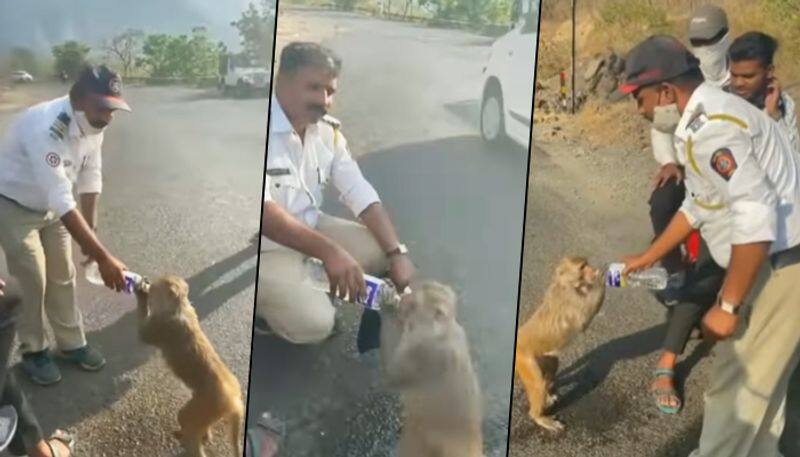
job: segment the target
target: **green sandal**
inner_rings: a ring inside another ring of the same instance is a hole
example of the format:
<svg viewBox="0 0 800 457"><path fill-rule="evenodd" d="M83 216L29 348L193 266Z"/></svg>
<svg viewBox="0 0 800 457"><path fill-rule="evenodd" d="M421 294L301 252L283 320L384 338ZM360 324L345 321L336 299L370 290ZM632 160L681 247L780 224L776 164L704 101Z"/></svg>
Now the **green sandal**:
<svg viewBox="0 0 800 457"><path fill-rule="evenodd" d="M678 395L677 391L671 387L664 389L652 389L656 404L661 412L667 414L677 414L680 410L682 406L682 402ZM655 378L664 377L668 377L674 379L674 370L670 369L657 369L654 373ZM674 399L678 406L673 407L667 406L664 402L665 399L670 400Z"/></svg>
<svg viewBox="0 0 800 457"><path fill-rule="evenodd" d="M67 455L62 454L60 448L53 447L52 441L58 441L64 444L69 450L69 456L72 456L74 452L75 440L74 436L62 430L55 430L51 436L45 441L53 457L67 457Z"/></svg>

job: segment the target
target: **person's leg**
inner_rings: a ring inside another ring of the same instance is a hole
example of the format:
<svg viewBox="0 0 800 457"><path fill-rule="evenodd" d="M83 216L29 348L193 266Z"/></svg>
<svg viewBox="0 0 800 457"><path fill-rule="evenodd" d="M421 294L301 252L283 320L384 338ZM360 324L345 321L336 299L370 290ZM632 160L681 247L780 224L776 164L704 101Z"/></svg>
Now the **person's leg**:
<svg viewBox="0 0 800 457"><path fill-rule="evenodd" d="M332 239L340 245L357 260L367 274L382 276L388 269L388 259L378 243L369 230L361 224L325 214L321 214L316 228L322 233Z"/></svg>
<svg viewBox="0 0 800 457"><path fill-rule="evenodd" d="M664 186L654 189L649 200L651 225L652 223L654 234L657 237L666 229L670 222L681 206L685 193L685 189L683 184L678 184L673 178L664 185ZM661 262L662 266L671 274L682 270L685 268L681 251L679 247L665 256Z"/></svg>
<svg viewBox="0 0 800 457"><path fill-rule="evenodd" d="M334 327L335 310L327 293L313 288L306 267L304 254L286 249L261 253L259 274L258 295L256 302L256 316L265 320L277 335L295 344L304 344L317 343L329 337Z"/></svg>
<svg viewBox="0 0 800 457"><path fill-rule="evenodd" d="M46 280L45 309L58 346L62 350L70 350L83 347L86 342L81 313L76 304L76 272L72 255L72 238L62 223L56 220L45 227L41 231L42 245L44 249L46 265Z"/></svg>
<svg viewBox="0 0 800 457"><path fill-rule="evenodd" d="M38 231L44 224L44 214L27 210L0 196L0 245L5 253L9 272L17 281L20 287L23 301L16 325L22 353L37 352L47 349L47 344L44 326L45 272L44 252Z"/></svg>
<svg viewBox="0 0 800 457"><path fill-rule="evenodd" d="M711 381L705 396L703 427L698 449L692 453L692 457L779 457L778 443L783 427L783 416L788 380L798 363L800 356L800 334L797 330L797 323L800 319L800 307L797 302L800 285L800 265L793 265L773 272L754 302L749 319L744 314L741 328L733 339L718 344Z"/></svg>

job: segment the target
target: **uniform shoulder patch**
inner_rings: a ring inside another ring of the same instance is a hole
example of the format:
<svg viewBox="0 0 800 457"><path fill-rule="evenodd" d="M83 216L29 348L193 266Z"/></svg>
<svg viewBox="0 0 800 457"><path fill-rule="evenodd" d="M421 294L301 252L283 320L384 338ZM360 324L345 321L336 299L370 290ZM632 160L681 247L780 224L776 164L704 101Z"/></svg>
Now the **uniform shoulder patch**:
<svg viewBox="0 0 800 457"><path fill-rule="evenodd" d="M63 140L66 135L68 131L68 127L71 120L70 116L65 112L62 111L57 117L54 121L49 128L50 136L54 139L59 140Z"/></svg>
<svg viewBox="0 0 800 457"><path fill-rule="evenodd" d="M325 114L327 115L323 116L322 121L330 125L335 129L337 129L341 127L341 123L339 120L332 116Z"/></svg>
<svg viewBox="0 0 800 457"><path fill-rule="evenodd" d="M721 148L714 152L711 157L710 164L714 171L727 181L732 177L737 168L737 164L733 154L729 148Z"/></svg>
<svg viewBox="0 0 800 457"><path fill-rule="evenodd" d="M50 152L45 155L45 161L49 166L54 168L58 167L61 163L61 158L57 153L53 152Z"/></svg>

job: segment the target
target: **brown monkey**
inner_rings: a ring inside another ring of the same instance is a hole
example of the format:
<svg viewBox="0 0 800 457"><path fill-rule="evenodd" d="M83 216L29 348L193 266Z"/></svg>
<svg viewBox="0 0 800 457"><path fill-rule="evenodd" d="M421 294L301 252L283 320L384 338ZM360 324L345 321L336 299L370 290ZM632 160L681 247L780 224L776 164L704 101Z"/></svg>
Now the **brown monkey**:
<svg viewBox="0 0 800 457"><path fill-rule="evenodd" d="M398 457L483 457L480 388L471 362L466 334L456 320L456 294L448 287L432 281L420 284L409 294L404 296L397 308L396 320L386 319L382 334L383 368L387 387L400 393L404 411L404 423L398 447ZM390 343L392 330L395 334L396 344Z"/></svg>
<svg viewBox="0 0 800 457"><path fill-rule="evenodd" d="M227 419L230 423L230 443L236 457L242 456L240 435L244 411L241 389L237 379L227 368L201 329L197 315L188 298L188 285L183 279L173 276L165 276L151 283L148 291L137 291L139 334L142 341L159 348L166 362L175 375L192 391L192 397L178 413L179 430L175 434L191 457L205 457L203 446L211 439L210 427L218 421Z"/></svg>
<svg viewBox="0 0 800 457"><path fill-rule="evenodd" d="M602 305L605 293L605 283L603 274L597 269L590 266L585 258L579 257L563 258L557 267L541 305L518 331L515 356L515 371L522 381L530 404L529 415L534 422L545 429L556 432L563 430L563 424L552 417L545 415L545 411L552 406L556 399L552 392L553 384L558 367L558 352L568 345L575 336L585 330Z"/></svg>

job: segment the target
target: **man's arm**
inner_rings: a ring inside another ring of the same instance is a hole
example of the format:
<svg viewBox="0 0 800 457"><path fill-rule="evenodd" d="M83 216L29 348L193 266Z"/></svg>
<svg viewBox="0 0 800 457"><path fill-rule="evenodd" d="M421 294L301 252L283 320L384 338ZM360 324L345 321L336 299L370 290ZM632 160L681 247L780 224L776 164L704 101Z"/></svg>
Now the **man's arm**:
<svg viewBox="0 0 800 457"><path fill-rule="evenodd" d="M384 253L389 252L397 248L400 243L394 227L385 208L379 202L375 202L367 207L359 216L360 220L364 223L376 239Z"/></svg>
<svg viewBox="0 0 800 457"><path fill-rule="evenodd" d="M124 272L126 268L124 264L114 257L110 253L99 241L85 219L76 209L72 209L62 216L61 220L65 227L81 248L85 255L97 261L100 272L106 286L119 292L125 289Z"/></svg>
<svg viewBox="0 0 800 457"><path fill-rule="evenodd" d="M721 291L721 296L722 300L737 305L743 302L756 280L760 267L767 257L771 243L767 242L754 243L737 245L732 245L731 259Z"/></svg>
<svg viewBox="0 0 800 457"><path fill-rule="evenodd" d="M277 204L270 201L265 201L263 206L262 235L276 242L309 256L322 260L330 283L330 293L344 299L349 296L352 301L356 297L362 298L366 296L366 286L361 267L353 257L331 239L303 224Z"/></svg>
<svg viewBox="0 0 800 457"><path fill-rule="evenodd" d="M645 252L639 255L627 257L623 259L626 265L623 274L627 274L644 268L648 268L676 248L690 235L694 228L683 211L678 211L662 234L657 238Z"/></svg>
<svg viewBox="0 0 800 457"><path fill-rule="evenodd" d="M94 231L97 229L97 207L100 193L86 193L80 195L80 206L81 212L88 226Z"/></svg>

